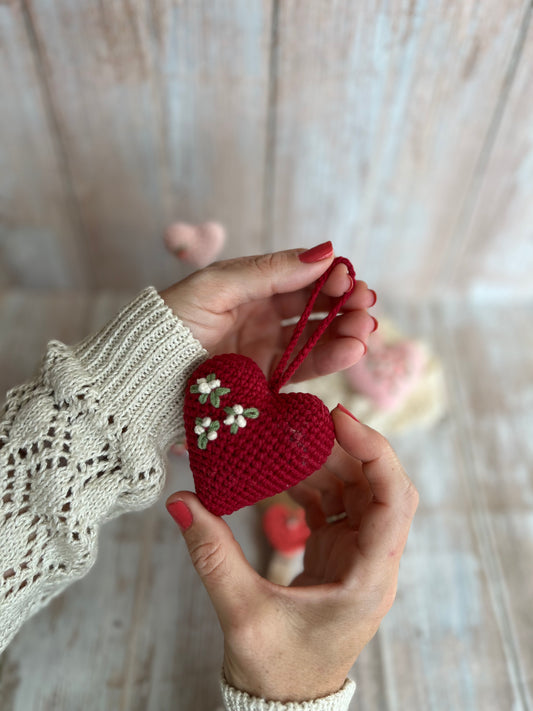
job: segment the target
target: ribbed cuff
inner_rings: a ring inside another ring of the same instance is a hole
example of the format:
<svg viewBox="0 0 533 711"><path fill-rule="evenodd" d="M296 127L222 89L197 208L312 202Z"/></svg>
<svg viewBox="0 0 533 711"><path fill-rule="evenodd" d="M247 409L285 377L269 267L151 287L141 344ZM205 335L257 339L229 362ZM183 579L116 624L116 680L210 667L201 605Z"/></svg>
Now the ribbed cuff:
<svg viewBox="0 0 533 711"><path fill-rule="evenodd" d="M72 349L82 368L91 376L91 386L99 395L101 408L126 422L132 422L163 450L183 435L183 413L184 388L190 374L209 355L189 330L173 313L152 286L144 290L98 333L86 339Z"/></svg>
<svg viewBox="0 0 533 711"><path fill-rule="evenodd" d="M270 701L251 696L247 693L236 689L228 684L222 673L220 683L224 706L227 711L347 711L357 684L348 678L339 691L330 695L318 699L300 702L289 702L283 703L275 701Z"/></svg>

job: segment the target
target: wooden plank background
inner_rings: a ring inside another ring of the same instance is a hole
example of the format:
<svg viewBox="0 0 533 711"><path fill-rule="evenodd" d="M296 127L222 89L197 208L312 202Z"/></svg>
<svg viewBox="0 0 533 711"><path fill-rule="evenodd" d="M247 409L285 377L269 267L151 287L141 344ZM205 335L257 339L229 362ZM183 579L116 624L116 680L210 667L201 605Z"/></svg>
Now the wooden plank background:
<svg viewBox="0 0 533 711"><path fill-rule="evenodd" d="M429 297L447 291L531 294L533 261L533 134L533 37L531 0L393 0L386 2L243 0L115 0L14 0L0 4L1 67L0 285L60 288L139 288L150 282L162 288L185 272L164 251L161 239L165 226L173 220L220 219L231 236L224 254L231 256L334 239L338 251L354 259L359 273L381 291L405 298Z"/></svg>
<svg viewBox="0 0 533 711"><path fill-rule="evenodd" d="M352 258L359 274L379 291L381 311L404 330L428 341L445 366L449 416L430 432L397 435L393 442L420 491L422 500L402 566L398 602L352 671L359 687L352 707L361 711L448 711L533 711L533 575L532 335L533 297L533 0L360 0L100 0L0 0L0 392L30 376L50 338L74 342L106 321L135 291L149 283L162 288L187 272L162 247L163 228L173 220L220 219L229 231L224 257L333 240L338 251ZM97 564L89 574L28 623L0 659L0 711L141 711L215 709L222 642L213 614L174 525L160 503L148 511L121 517L103 528ZM264 572L267 554L254 508L231 517L232 526L254 567ZM187 465L172 457L166 493L192 484Z"/></svg>

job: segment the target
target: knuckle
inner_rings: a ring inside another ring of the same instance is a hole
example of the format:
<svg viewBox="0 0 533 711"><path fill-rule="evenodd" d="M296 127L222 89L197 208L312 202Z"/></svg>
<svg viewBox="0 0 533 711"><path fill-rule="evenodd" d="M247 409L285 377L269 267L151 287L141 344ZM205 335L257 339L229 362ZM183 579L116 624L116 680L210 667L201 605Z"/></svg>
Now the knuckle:
<svg viewBox="0 0 533 711"><path fill-rule="evenodd" d="M271 277L281 265L279 264L283 259L283 253L272 253L270 254L261 255L254 258L254 265L256 269L261 277Z"/></svg>
<svg viewBox="0 0 533 711"><path fill-rule="evenodd" d="M413 514L416 510L418 506L419 500L419 493L413 482L408 478L407 479L404 495L405 500L409 503L409 507Z"/></svg>
<svg viewBox="0 0 533 711"><path fill-rule="evenodd" d="M223 574L226 566L226 558L222 544L218 542L207 542L199 544L190 550L190 554L192 562L200 577L205 578L213 578Z"/></svg>

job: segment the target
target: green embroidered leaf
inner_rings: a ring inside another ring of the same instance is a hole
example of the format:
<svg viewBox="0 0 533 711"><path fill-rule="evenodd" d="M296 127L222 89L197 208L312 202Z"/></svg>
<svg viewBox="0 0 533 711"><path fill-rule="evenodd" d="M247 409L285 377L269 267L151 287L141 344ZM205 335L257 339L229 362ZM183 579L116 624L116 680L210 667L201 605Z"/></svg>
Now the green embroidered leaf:
<svg viewBox="0 0 533 711"><path fill-rule="evenodd" d="M208 398L208 394L206 393L202 393L199 398L199 402L202 404L204 404L206 403Z"/></svg>
<svg viewBox="0 0 533 711"><path fill-rule="evenodd" d="M199 388L198 384L195 384L190 387L190 392L193 393L197 393L199 392Z"/></svg>
<svg viewBox="0 0 533 711"><path fill-rule="evenodd" d="M202 433L198 438L198 447L203 450L205 450L207 446L208 441L206 433Z"/></svg>
<svg viewBox="0 0 533 711"><path fill-rule="evenodd" d="M206 381L209 382L216 379L216 374L214 373L212 373L206 376Z"/></svg>
<svg viewBox="0 0 533 711"><path fill-rule="evenodd" d="M225 387L220 387L216 388L216 391L219 396L222 396L230 392L230 389Z"/></svg>
<svg viewBox="0 0 533 711"><path fill-rule="evenodd" d="M210 395L211 405L212 403L213 407L218 408L220 405L220 399L217 393L218 388L217 390L211 392Z"/></svg>
<svg viewBox="0 0 533 711"><path fill-rule="evenodd" d="M232 415L234 414L233 409L234 408L226 406L225 408L224 406L224 410L228 415Z"/></svg>
<svg viewBox="0 0 533 711"><path fill-rule="evenodd" d="M243 413L246 418L254 419L258 418L260 413L258 409L253 407L251 408L244 409Z"/></svg>
<svg viewBox="0 0 533 711"><path fill-rule="evenodd" d="M202 425L203 419L204 418L199 417L198 416L195 420L195 424L199 426L204 426Z"/></svg>
<svg viewBox="0 0 533 711"><path fill-rule="evenodd" d="M209 429L209 432L214 431L218 431L218 430L220 427L220 422L217 420L216 420L212 422L208 429Z"/></svg>
<svg viewBox="0 0 533 711"><path fill-rule="evenodd" d="M236 422L232 424L230 430L231 434L235 434L238 432L239 428L238 424Z"/></svg>

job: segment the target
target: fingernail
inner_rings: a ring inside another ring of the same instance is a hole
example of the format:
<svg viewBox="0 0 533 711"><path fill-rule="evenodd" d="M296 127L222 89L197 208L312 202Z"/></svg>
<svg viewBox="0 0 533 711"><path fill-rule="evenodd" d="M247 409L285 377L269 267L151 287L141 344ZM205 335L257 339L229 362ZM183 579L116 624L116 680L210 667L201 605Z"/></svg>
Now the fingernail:
<svg viewBox="0 0 533 711"><path fill-rule="evenodd" d="M374 322L374 326L371 332L372 333L376 331L379 325L379 324L378 320L374 317L372 315L372 318Z"/></svg>
<svg viewBox="0 0 533 711"><path fill-rule="evenodd" d="M337 406L337 408L341 410L344 413L349 416L354 420L358 422L360 422L349 410L345 408L342 404L338 403Z"/></svg>
<svg viewBox="0 0 533 711"><path fill-rule="evenodd" d="M372 303L373 304L370 304L369 308L375 305L377 301L377 295L375 291L371 289L369 289L369 292L373 295L374 299Z"/></svg>
<svg viewBox="0 0 533 711"><path fill-rule="evenodd" d="M182 530L185 531L192 525L193 521L192 513L184 501L178 499L167 504L167 510Z"/></svg>
<svg viewBox="0 0 533 711"><path fill-rule="evenodd" d="M363 353L361 357L363 357L367 352L367 344L363 341L360 339L356 339L360 341L364 348L364 349Z"/></svg>
<svg viewBox="0 0 533 711"><path fill-rule="evenodd" d="M306 263L314 263L330 257L333 253L333 246L330 240L308 250L298 255L301 262Z"/></svg>
<svg viewBox="0 0 533 711"><path fill-rule="evenodd" d="M345 293L354 291L353 290L355 285L354 279L351 276L350 274L347 274L349 286L348 287L345 291Z"/></svg>

